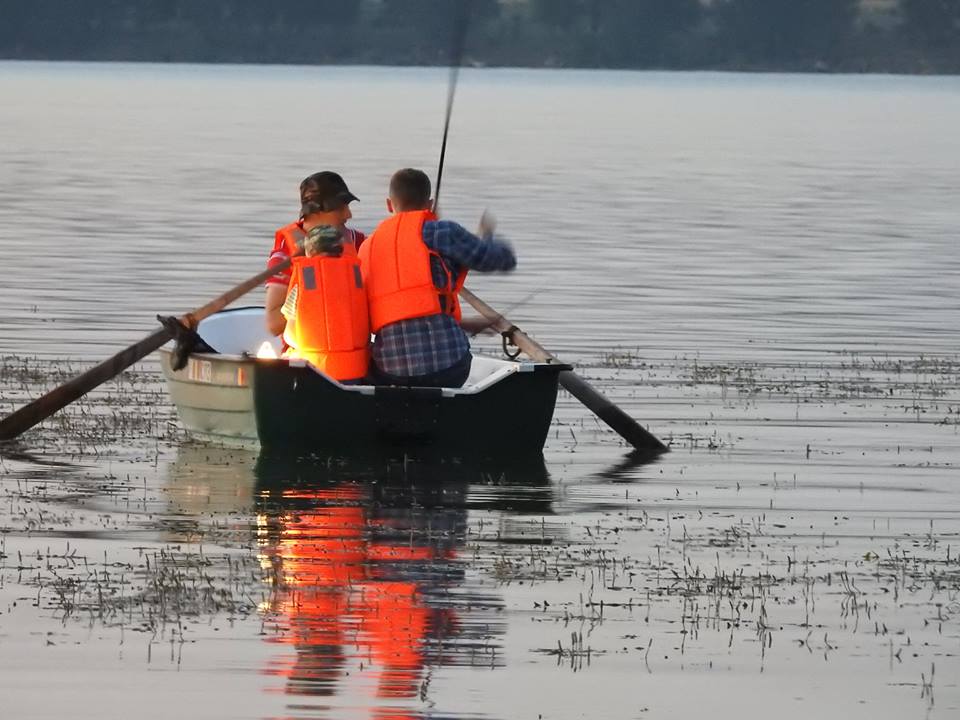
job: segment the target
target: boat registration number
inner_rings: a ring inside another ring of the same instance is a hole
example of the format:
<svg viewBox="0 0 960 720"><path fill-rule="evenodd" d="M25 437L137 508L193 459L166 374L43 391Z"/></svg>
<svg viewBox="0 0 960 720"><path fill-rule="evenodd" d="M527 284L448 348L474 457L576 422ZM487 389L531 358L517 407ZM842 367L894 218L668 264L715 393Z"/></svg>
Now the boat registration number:
<svg viewBox="0 0 960 720"><path fill-rule="evenodd" d="M211 361L203 361L191 360L188 365L188 371L189 379L195 382L206 383L213 383L213 370Z"/></svg>

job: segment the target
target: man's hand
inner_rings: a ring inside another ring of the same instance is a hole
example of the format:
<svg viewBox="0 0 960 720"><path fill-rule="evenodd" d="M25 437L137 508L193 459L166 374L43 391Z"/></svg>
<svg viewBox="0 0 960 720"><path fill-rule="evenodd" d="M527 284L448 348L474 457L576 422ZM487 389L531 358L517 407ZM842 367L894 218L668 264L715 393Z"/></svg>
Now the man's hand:
<svg viewBox="0 0 960 720"><path fill-rule="evenodd" d="M486 240L490 239L493 235L496 229L496 219L488 210L484 210L479 223L478 232L479 237Z"/></svg>
<svg viewBox="0 0 960 720"><path fill-rule="evenodd" d="M472 336L488 331L492 334L496 334L492 327L491 322L482 316L474 316L470 317L463 317L460 322L461 326L466 333Z"/></svg>

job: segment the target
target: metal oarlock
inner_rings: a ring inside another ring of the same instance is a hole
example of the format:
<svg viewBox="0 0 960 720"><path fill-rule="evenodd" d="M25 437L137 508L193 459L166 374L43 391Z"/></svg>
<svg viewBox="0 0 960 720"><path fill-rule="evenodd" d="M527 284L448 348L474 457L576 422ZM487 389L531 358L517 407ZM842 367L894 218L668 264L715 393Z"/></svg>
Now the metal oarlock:
<svg viewBox="0 0 960 720"><path fill-rule="evenodd" d="M514 344L513 339L512 339L514 331L520 330L515 325L511 325L507 330L501 332L503 353L509 360L515 360L521 354L522 350ZM508 351L508 345L516 348L515 352Z"/></svg>

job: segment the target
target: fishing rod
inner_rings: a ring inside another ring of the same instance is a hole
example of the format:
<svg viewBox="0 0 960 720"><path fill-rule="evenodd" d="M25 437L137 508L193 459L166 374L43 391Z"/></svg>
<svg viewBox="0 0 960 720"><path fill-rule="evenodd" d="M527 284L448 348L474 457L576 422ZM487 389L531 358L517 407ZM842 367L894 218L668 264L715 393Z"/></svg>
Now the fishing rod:
<svg viewBox="0 0 960 720"><path fill-rule="evenodd" d="M560 384L647 459L669 450L667 446L616 405L570 369L564 369L557 375ZM505 354L511 356L507 348L509 342L538 362L562 364L557 358L514 325L505 317L464 287L460 291L460 296L478 312L486 321L482 329L492 328L502 334ZM439 201L446 149L454 99L464 52L467 32L471 15L473 0L460 0L459 7L460 11L454 31L445 121L432 211L437 212Z"/></svg>
<svg viewBox="0 0 960 720"><path fill-rule="evenodd" d="M434 197L433 211L436 213L439 206L439 201L445 157L454 100L461 66L465 49L466 39L471 17L473 5L473 0L461 0L458 4L458 12L455 21L450 60L451 61L445 119Z"/></svg>
<svg viewBox="0 0 960 720"><path fill-rule="evenodd" d="M501 316L525 306L530 302L546 288L548 284L544 283L527 294L501 311ZM496 320L485 319L482 324L470 329L470 337L473 338L486 331L492 329Z"/></svg>

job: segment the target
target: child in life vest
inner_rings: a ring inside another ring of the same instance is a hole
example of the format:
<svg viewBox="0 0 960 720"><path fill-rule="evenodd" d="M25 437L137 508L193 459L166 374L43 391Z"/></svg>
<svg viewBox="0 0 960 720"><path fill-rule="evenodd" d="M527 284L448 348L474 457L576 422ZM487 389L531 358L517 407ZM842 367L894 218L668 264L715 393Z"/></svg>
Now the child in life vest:
<svg viewBox="0 0 960 720"><path fill-rule="evenodd" d="M351 243L345 243L342 231L334 226L321 225L309 229L304 240L304 255L293 259L291 280L281 312L287 321L283 336L288 348L282 357L304 359L332 378L342 382L358 381L366 376L369 362L369 323L366 296L355 248Z"/></svg>

